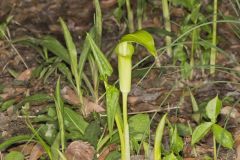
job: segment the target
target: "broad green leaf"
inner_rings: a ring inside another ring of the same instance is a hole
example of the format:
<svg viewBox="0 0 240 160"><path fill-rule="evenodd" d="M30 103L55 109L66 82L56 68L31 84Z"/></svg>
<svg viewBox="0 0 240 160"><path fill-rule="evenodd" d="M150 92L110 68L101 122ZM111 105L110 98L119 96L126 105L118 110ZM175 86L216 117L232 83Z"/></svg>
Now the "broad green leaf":
<svg viewBox="0 0 240 160"><path fill-rule="evenodd" d="M97 64L100 74L101 78L104 79L105 79L112 74L113 70L112 67L109 62L106 58L102 51L100 49L96 44L92 38L90 34L87 33L87 38L90 44L94 57L95 60Z"/></svg>
<svg viewBox="0 0 240 160"><path fill-rule="evenodd" d="M162 151L161 147L163 134L164 133L165 123L167 115L166 113L161 119L157 127L155 136L154 145L154 160L158 160L161 159L161 149Z"/></svg>
<svg viewBox="0 0 240 160"><path fill-rule="evenodd" d="M184 143L183 142L182 138L178 135L178 131L176 125L173 129L173 131L171 137L171 146L170 144L171 151L172 151L177 154L181 151L183 150Z"/></svg>
<svg viewBox="0 0 240 160"><path fill-rule="evenodd" d="M11 152L7 154L4 158L4 160L24 160L24 156L23 153L16 151L11 151Z"/></svg>
<svg viewBox="0 0 240 160"><path fill-rule="evenodd" d="M147 32L143 30L138 30L140 31L137 31L133 33L125 35L121 38L120 42L132 42L137 43L145 47L148 51L150 53L155 57L157 56L157 52L155 46L154 40L152 36L152 35Z"/></svg>
<svg viewBox="0 0 240 160"><path fill-rule="evenodd" d="M101 129L99 123L100 122L94 121L90 123L86 129L84 134L84 138L83 139L88 142L93 146L96 148L98 141L99 137L101 134Z"/></svg>
<svg viewBox="0 0 240 160"><path fill-rule="evenodd" d="M81 115L71 109L67 107L64 107L64 122L66 130L78 130L80 133L84 134L86 127L87 129L88 124L83 118Z"/></svg>
<svg viewBox="0 0 240 160"><path fill-rule="evenodd" d="M173 154L175 153L172 153L167 155L162 159L165 160L178 160L178 158Z"/></svg>
<svg viewBox="0 0 240 160"><path fill-rule="evenodd" d="M107 117L109 133L111 136L113 132L114 120L117 109L117 108L119 105L119 90L114 86L108 85L106 88L106 96L107 112Z"/></svg>
<svg viewBox="0 0 240 160"><path fill-rule="evenodd" d="M196 127L192 135L192 139L191 144L193 145L198 142L208 133L211 128L213 124L212 122L205 122Z"/></svg>
<svg viewBox="0 0 240 160"><path fill-rule="evenodd" d="M136 115L135 115L129 118L129 127L130 135L131 135L138 141L139 141L143 140L143 136L146 137L149 135L150 131L150 119L148 114L138 114ZM140 122L142 123L139 123Z"/></svg>
<svg viewBox="0 0 240 160"><path fill-rule="evenodd" d="M232 135L230 132L220 126L216 124L214 124L212 128L212 131L215 137L216 141L224 147L231 149L233 148L234 142Z"/></svg>
<svg viewBox="0 0 240 160"><path fill-rule="evenodd" d="M10 146L14 144L19 143L30 141L31 141L32 138L33 140L33 136L31 135L17 135L19 136L12 137L8 139L2 143L0 145L0 151L4 151L6 149Z"/></svg>
<svg viewBox="0 0 240 160"><path fill-rule="evenodd" d="M221 100L217 97L219 96L216 96L215 98L209 101L206 107L206 113L209 119L211 119L212 122L215 123L218 115L219 115L221 110L222 104Z"/></svg>
<svg viewBox="0 0 240 160"><path fill-rule="evenodd" d="M66 24L61 17L60 19L59 17L59 20L61 24L64 35L65 40L69 55L70 59L70 63L72 72L76 77L77 73L78 66L77 59L77 52L76 47L74 43L71 35Z"/></svg>
<svg viewBox="0 0 240 160"><path fill-rule="evenodd" d="M70 61L67 49L61 44L58 40L51 36L46 36L42 38L39 43L44 47L45 47L54 54L63 60L67 63L70 64Z"/></svg>

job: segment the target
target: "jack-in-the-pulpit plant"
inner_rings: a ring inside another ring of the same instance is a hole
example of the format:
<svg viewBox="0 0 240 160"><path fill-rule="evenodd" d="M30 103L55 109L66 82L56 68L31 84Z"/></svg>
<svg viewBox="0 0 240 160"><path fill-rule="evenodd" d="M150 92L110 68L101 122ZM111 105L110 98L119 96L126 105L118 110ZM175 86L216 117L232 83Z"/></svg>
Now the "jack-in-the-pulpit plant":
<svg viewBox="0 0 240 160"><path fill-rule="evenodd" d="M121 142L121 147L122 151L121 152L122 160L130 160L130 152L129 131L128 118L127 105L127 101L128 93L130 92L131 88L131 83L132 61L132 56L134 52L134 47L131 43L137 43L144 46L156 59L157 55L155 47L153 37L148 32L141 30L140 30L130 34L126 35L121 38L120 42L117 46L115 50L118 56L118 62L119 78L120 90L122 94L122 101L123 109L122 107L123 115L123 132L125 132L118 135L123 135L124 142Z"/></svg>

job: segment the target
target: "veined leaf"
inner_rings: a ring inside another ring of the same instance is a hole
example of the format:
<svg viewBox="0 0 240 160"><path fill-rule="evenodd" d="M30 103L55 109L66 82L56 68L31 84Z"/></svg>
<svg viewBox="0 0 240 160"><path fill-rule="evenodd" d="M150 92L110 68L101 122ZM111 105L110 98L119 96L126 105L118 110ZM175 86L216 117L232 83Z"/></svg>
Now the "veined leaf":
<svg viewBox="0 0 240 160"><path fill-rule="evenodd" d="M71 109L67 107L64 107L64 122L66 130L71 130L69 129L77 130L81 133L84 134L86 127L87 129L88 124L83 118L82 116Z"/></svg>
<svg viewBox="0 0 240 160"><path fill-rule="evenodd" d="M106 89L106 95L107 111L107 117L109 133L111 136L113 132L114 120L117 109L117 108L119 105L119 94L120 94L118 89L116 87L109 85L108 85Z"/></svg>
<svg viewBox="0 0 240 160"><path fill-rule="evenodd" d="M215 123L218 115L219 115L221 110L222 104L221 100L217 97L219 96L216 96L215 98L209 101L206 107L206 113L208 117L209 118L210 118L213 123Z"/></svg>
<svg viewBox="0 0 240 160"><path fill-rule="evenodd" d="M213 124L212 122L207 122L203 123L196 127L192 135L192 140L191 144L193 145L201 140L208 132L211 128Z"/></svg>
<svg viewBox="0 0 240 160"><path fill-rule="evenodd" d="M138 30L140 31L137 31L133 33L125 35L121 38L120 42L132 42L137 43L145 47L148 51L149 52L155 57L157 56L157 54L155 46L154 40L152 36L152 35L147 32L143 30Z"/></svg>
<svg viewBox="0 0 240 160"><path fill-rule="evenodd" d="M233 147L234 141L231 133L225 129L220 126L216 124L214 124L212 128L213 133L217 142L223 146L227 148L232 149Z"/></svg>
<svg viewBox="0 0 240 160"><path fill-rule="evenodd" d="M95 60L97 64L100 74L101 78L105 79L106 78L111 75L113 71L112 67L101 50L100 49L96 44L92 38L90 34L87 33L87 38L90 44L94 57Z"/></svg>
<svg viewBox="0 0 240 160"><path fill-rule="evenodd" d="M135 140L139 141L143 140L143 135L146 139L147 136L149 136L150 130L150 119L148 114L138 114L136 115L135 115L129 118L129 127L130 135L132 135L132 136ZM142 123L139 123L140 122Z"/></svg>

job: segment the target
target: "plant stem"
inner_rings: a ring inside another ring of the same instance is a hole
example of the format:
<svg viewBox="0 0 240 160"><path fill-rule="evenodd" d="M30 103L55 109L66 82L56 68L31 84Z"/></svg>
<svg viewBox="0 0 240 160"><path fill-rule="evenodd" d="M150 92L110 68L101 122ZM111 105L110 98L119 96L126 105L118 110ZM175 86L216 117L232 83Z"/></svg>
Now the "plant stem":
<svg viewBox="0 0 240 160"><path fill-rule="evenodd" d="M215 136L213 134L213 138L214 152L214 160L217 160L217 154L216 143Z"/></svg>
<svg viewBox="0 0 240 160"><path fill-rule="evenodd" d="M169 32L171 32L171 28L170 17L168 4L168 0L162 0L162 5L164 20L165 30ZM165 38L165 42L167 47L167 53L170 58L172 55L172 50L171 46L172 40L170 36L166 36Z"/></svg>
<svg viewBox="0 0 240 160"><path fill-rule="evenodd" d="M214 8L213 23L213 28L212 41L212 45L215 46L216 46L216 42L217 26L217 0L214 0ZM211 49L210 66L211 64L210 69L210 74L214 74L215 72L216 55L216 49L217 48L213 47Z"/></svg>
<svg viewBox="0 0 240 160"><path fill-rule="evenodd" d="M130 4L130 0L126 0L127 13L128 17L128 28L130 33L134 32L134 25L133 18L133 14Z"/></svg>
<svg viewBox="0 0 240 160"><path fill-rule="evenodd" d="M121 147L121 159L124 160L124 157L126 157L125 146L125 142L123 133L123 129L122 128L120 115L117 113L116 112L115 118L116 124L117 126L120 139Z"/></svg>
<svg viewBox="0 0 240 160"><path fill-rule="evenodd" d="M128 118L127 115L128 117L127 106L127 98L128 94L127 92L123 92L122 94L123 110L123 118L124 132L125 146L125 150L122 152L125 152L125 158L122 159L124 160L130 160L130 149L129 134Z"/></svg>

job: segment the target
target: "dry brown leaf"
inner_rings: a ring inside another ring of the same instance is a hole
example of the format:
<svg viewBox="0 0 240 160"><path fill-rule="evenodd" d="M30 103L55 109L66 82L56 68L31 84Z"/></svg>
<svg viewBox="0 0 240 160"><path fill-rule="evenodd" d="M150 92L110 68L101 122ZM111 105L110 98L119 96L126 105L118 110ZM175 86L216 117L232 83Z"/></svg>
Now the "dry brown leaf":
<svg viewBox="0 0 240 160"><path fill-rule="evenodd" d="M20 73L16 79L18 80L25 81L29 80L31 78L32 72L34 69L35 68L31 68L27 69L21 73Z"/></svg>
<svg viewBox="0 0 240 160"><path fill-rule="evenodd" d="M102 9L105 9L110 8L116 5L117 4L117 0L101 0L100 3Z"/></svg>
<svg viewBox="0 0 240 160"><path fill-rule="evenodd" d="M117 146L115 144L111 144L109 145L105 148L103 150L98 158L98 160L105 160L109 153L115 150L116 150Z"/></svg>
<svg viewBox="0 0 240 160"><path fill-rule="evenodd" d="M26 155L30 155L32 151L33 147L34 149L35 144L33 143L28 143L26 144L18 145L18 146L10 148L9 151L16 151L20 152L26 156Z"/></svg>
<svg viewBox="0 0 240 160"><path fill-rule="evenodd" d="M37 160L44 154L44 150L42 146L38 144L36 144L33 148L29 158L29 160Z"/></svg>
<svg viewBox="0 0 240 160"><path fill-rule="evenodd" d="M61 94L64 99L69 103L73 105L79 105L80 101L79 102L79 97L77 95L74 91L74 89L73 91L70 87L66 86L61 90Z"/></svg>
<svg viewBox="0 0 240 160"><path fill-rule="evenodd" d="M4 100L8 99L15 96L25 92L27 89L23 87L16 87L10 86L6 86L4 89L2 94L0 94L0 97Z"/></svg>
<svg viewBox="0 0 240 160"><path fill-rule="evenodd" d="M65 152L65 157L66 155L67 160L93 160L95 152L94 147L89 144L90 143L85 142L78 140L80 141L75 141L71 143L70 143Z"/></svg>
<svg viewBox="0 0 240 160"><path fill-rule="evenodd" d="M240 114L237 109L230 106L225 106L225 107L221 109L221 114L227 116L231 115L230 116L231 118L236 119L236 118L240 118Z"/></svg>
<svg viewBox="0 0 240 160"><path fill-rule="evenodd" d="M74 105L78 105L80 103L79 99L77 95L70 87L66 86L61 90L62 97L69 103ZM84 112L87 116L88 115L93 112L104 112L105 110L102 106L84 97L83 98L83 102L85 107L84 108Z"/></svg>

